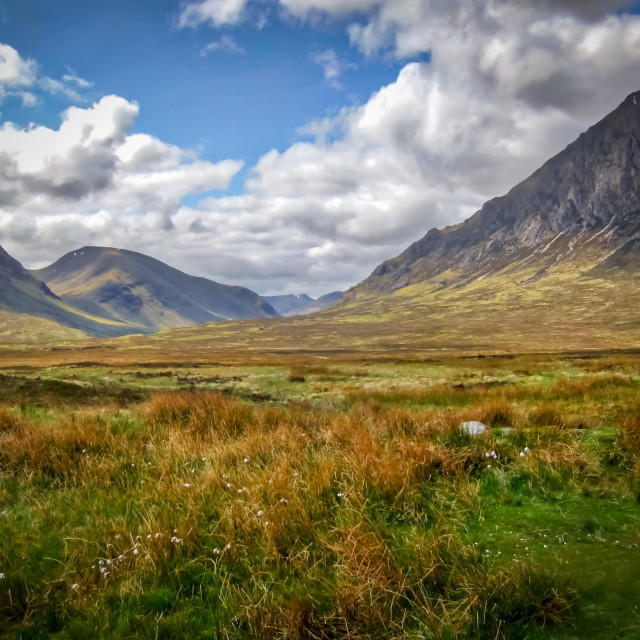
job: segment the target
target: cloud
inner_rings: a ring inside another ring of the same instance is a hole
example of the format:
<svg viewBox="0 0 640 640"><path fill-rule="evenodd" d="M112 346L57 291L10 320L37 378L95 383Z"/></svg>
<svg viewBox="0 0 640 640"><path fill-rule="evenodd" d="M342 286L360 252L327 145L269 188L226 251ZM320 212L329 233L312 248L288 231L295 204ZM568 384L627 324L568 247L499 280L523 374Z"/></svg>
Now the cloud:
<svg viewBox="0 0 640 640"><path fill-rule="evenodd" d="M68 73L63 75L62 78L63 81L69 84L74 84L80 88L85 89L91 88L94 86L94 82L88 81L78 76L74 70L67 66Z"/></svg>
<svg viewBox="0 0 640 640"><path fill-rule="evenodd" d="M210 23L215 27L219 27L226 24L236 24L240 22L244 19L244 10L248 0L201 0L200 2L187 4L183 6L179 15L178 24L179 27L190 27L194 28L201 24Z"/></svg>
<svg viewBox="0 0 640 640"><path fill-rule="evenodd" d="M11 94L21 98L22 102L22 106L26 108L33 107L37 105L39 101L37 96L31 92L22 90L24 91L19 91L11 92Z"/></svg>
<svg viewBox="0 0 640 640"><path fill-rule="evenodd" d="M337 54L334 49L329 48L325 49L317 49L311 53L311 60L318 65L322 66L323 70L324 76L330 86L337 89L341 89L342 87L339 80L342 74L348 70L358 68L355 64L341 59Z"/></svg>
<svg viewBox="0 0 640 640"><path fill-rule="evenodd" d="M0 84L8 87L29 86L35 82L37 65L34 60L25 60L19 55L18 51L9 45L0 43Z"/></svg>
<svg viewBox="0 0 640 640"><path fill-rule="evenodd" d="M280 4L292 15L301 18L306 19L318 13L325 13L336 16L347 16L351 14L358 13L366 14L375 10L383 3L378 0L280 0Z"/></svg>
<svg viewBox="0 0 640 640"><path fill-rule="evenodd" d="M200 52L200 56L204 57L214 52L221 52L235 54L243 54L247 52L239 45L232 36L226 35L222 35L220 40L212 42L203 47Z"/></svg>
<svg viewBox="0 0 640 640"><path fill-rule="evenodd" d="M71 101L75 102L79 102L83 100L83 98L77 90L69 86L63 82L49 77L42 77L37 81L38 87L52 95L62 94Z"/></svg>
<svg viewBox="0 0 640 640"><path fill-rule="evenodd" d="M397 254L431 227L457 223L478 209L485 200L505 192L618 104L637 85L640 60L640 17L606 10L614 5L603 2L542 1L533 3L522 0L378 1L281 0L280 6L301 19L311 19L314 11L347 19L350 41L364 55L385 55L400 59L431 51L430 63L407 62L393 82L373 93L367 101L298 128L301 139L286 149L266 151L251 170L240 195L205 196L195 207L181 204L187 194L227 186L242 164L228 159L216 164L200 161L194 154L147 135L130 133L138 106L115 96L90 108L67 111L60 129L0 129L0 229L3 245L30 264L52 260L65 251L90 242L130 248L150 254L188 272L254 288L261 293L302 292L317 294L350 286L369 274L376 264ZM218 10L218 19L241 21L250 9L244 2L185 5ZM332 55L318 49L319 63L331 70ZM9 143L17 135L25 136L18 149ZM217 25L211 14L203 20Z"/></svg>
<svg viewBox="0 0 640 640"><path fill-rule="evenodd" d="M138 233L147 227L167 229L172 227L171 217L179 210L182 198L189 194L227 188L231 179L242 167L242 162L230 160L214 163L199 160L193 153L165 143L149 135L129 133L139 109L138 105L117 96L106 96L89 108L73 107L64 112L61 126L56 130L41 126L23 129L6 122L0 129L0 203L5 219L5 232L11 235L12 222L26 217L35 221L33 228L48 228L43 219L49 217L61 221L72 219L77 223L76 236L83 228L91 229L94 212L110 219L131 215L131 224L138 225Z"/></svg>
<svg viewBox="0 0 640 640"><path fill-rule="evenodd" d="M37 99L26 88L32 85L35 81L37 74L37 65L35 61L24 59L19 55L18 51L9 45L0 43L0 105L6 96L14 96L22 99L23 106L35 106Z"/></svg>
<svg viewBox="0 0 640 640"><path fill-rule="evenodd" d="M76 102L85 101L85 96L78 91L92 87L93 83L79 77L71 70L59 80L39 75L37 61L22 58L16 49L6 44L0 43L0 104L7 95L20 98L24 107L32 107L39 103L38 96L33 92L39 89L52 95L62 95L71 101Z"/></svg>

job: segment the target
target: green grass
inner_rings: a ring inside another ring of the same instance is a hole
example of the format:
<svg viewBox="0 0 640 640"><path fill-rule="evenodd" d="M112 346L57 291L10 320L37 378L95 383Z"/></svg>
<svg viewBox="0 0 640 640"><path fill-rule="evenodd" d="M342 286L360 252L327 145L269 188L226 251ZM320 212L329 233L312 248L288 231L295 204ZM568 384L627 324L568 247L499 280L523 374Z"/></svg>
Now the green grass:
<svg viewBox="0 0 640 640"><path fill-rule="evenodd" d="M376 363L298 362L283 366L176 363L141 367L96 364L4 369L5 404L0 409L0 583L0 638L551 638L637 638L640 633L638 559L640 551L640 439L637 419L640 361L634 354L601 357L444 358L433 362ZM476 438L459 432L460 422L478 418L493 428Z"/></svg>

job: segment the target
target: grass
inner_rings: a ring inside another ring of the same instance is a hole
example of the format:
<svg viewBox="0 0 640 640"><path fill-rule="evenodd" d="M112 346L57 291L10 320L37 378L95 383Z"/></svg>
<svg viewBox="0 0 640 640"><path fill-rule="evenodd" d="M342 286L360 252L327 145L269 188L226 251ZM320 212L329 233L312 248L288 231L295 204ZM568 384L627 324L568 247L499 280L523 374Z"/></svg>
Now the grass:
<svg viewBox="0 0 640 640"><path fill-rule="evenodd" d="M156 366L98 363L5 368L1 380L5 393L0 417L0 637L14 638L583 638L636 638L640 633L640 584L636 570L640 541L640 446L638 414L640 359L635 354L442 359L432 362L308 362L303 358L269 366L174 362ZM458 428L466 420L481 420L491 428L485 435L468 436Z"/></svg>

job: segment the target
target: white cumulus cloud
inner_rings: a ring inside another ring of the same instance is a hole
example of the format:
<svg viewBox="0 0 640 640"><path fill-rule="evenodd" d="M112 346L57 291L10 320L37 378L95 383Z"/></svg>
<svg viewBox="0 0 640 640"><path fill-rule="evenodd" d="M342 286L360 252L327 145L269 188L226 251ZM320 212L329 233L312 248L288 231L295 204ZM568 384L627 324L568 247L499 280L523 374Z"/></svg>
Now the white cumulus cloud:
<svg viewBox="0 0 640 640"><path fill-rule="evenodd" d="M6 86L27 86L34 83L36 75L36 63L32 60L25 60L19 55L18 51L9 45L0 43L0 84Z"/></svg>
<svg viewBox="0 0 640 640"><path fill-rule="evenodd" d="M242 167L241 161L230 160L214 163L199 160L195 154L145 134L131 134L130 130L139 110L138 105L117 96L106 96L89 108L72 107L65 112L59 129L51 129L44 126L21 128L6 122L0 129L0 207L2 218L0 227L10 244L14 240L25 242L25 231L32 230L33 236L29 242L33 254L49 257L56 240L45 241L45 232L55 235L64 232L67 241L74 237L94 238L97 228L103 232L102 244L108 244L119 237L117 232L128 229L128 241L145 233L147 229L171 229L172 217L178 212L183 198L190 194L228 187L231 179Z"/></svg>

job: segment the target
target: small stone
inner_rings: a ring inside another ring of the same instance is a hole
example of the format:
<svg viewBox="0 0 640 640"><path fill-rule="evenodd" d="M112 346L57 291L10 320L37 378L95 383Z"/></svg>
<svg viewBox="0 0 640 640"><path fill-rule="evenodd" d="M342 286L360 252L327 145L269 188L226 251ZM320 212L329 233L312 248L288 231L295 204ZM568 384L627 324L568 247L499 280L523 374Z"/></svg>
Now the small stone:
<svg viewBox="0 0 640 640"><path fill-rule="evenodd" d="M460 425L460 429L463 434L474 436L484 434L487 432L487 426L482 423L478 421L467 421L469 422L464 422Z"/></svg>

